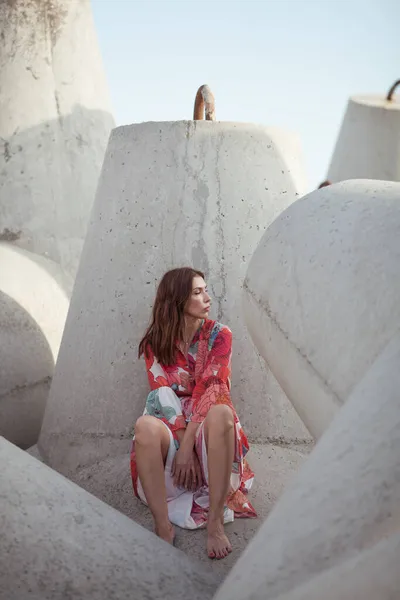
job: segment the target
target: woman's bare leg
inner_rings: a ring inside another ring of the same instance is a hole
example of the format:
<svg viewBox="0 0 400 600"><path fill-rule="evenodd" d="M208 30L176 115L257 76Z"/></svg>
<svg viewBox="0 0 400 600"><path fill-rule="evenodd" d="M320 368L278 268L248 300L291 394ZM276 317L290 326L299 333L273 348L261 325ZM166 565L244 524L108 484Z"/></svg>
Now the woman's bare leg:
<svg viewBox="0 0 400 600"><path fill-rule="evenodd" d="M210 504L207 529L208 533L207 550L209 558L225 558L232 550L231 545L224 531L223 518L224 505L230 488L230 479L234 454L234 417L231 409L225 405L215 405L209 410L205 422L205 436L207 448Z"/></svg>
<svg viewBox="0 0 400 600"><path fill-rule="evenodd" d="M135 427L135 450L138 473L148 505L154 518L155 532L158 536L168 542L173 544L174 530L169 520L167 504L164 468L169 447L170 439L168 432L162 422L153 416L144 415L137 420Z"/></svg>

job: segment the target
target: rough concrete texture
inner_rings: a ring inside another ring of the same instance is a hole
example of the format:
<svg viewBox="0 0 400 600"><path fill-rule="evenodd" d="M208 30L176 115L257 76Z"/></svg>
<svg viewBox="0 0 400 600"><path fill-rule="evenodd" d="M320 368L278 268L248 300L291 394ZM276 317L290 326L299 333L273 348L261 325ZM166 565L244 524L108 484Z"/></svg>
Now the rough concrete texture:
<svg viewBox="0 0 400 600"><path fill-rule="evenodd" d="M36 444L34 445L29 447L26 451L29 455L41 462L44 462L42 457Z"/></svg>
<svg viewBox="0 0 400 600"><path fill-rule="evenodd" d="M34 600L64 600L68 598L75 600L109 600L127 598L154 600L188 598L203 600L212 597L218 582L216 576L199 564L193 563L183 554L49 468L1 438L0 443L0 502L1 506L0 521L2 548L0 563L0 600L20 600L28 597Z"/></svg>
<svg viewBox="0 0 400 600"><path fill-rule="evenodd" d="M71 477L79 468L126 452L134 421L142 412L149 387L143 361L137 361L137 346L148 322L158 280L167 269L188 263L205 270L214 304L212 316L229 325L234 332L233 399L251 440L262 441L283 437L286 441L310 440L310 436L252 345L241 317L241 286L247 263L262 233L275 217L296 198L297 191L273 136L268 129L249 124L192 122L148 123L115 129L111 136L77 278L39 442L39 448L48 464Z"/></svg>
<svg viewBox="0 0 400 600"><path fill-rule="evenodd" d="M256 474L256 480L249 496L258 513L258 519L239 519L225 527L233 545L233 552L223 561L210 561L205 553L206 541L206 530L189 531L177 528L177 547L194 560L204 561L209 569L224 575L229 571L262 523L281 494L287 483L303 462L310 450L309 446L291 448L271 445L253 445L249 454L249 460ZM125 454L105 460L80 470L76 475L78 484L148 529L153 530L152 518L149 509L133 496L132 485L129 470L129 457L127 451Z"/></svg>
<svg viewBox="0 0 400 600"><path fill-rule="evenodd" d="M400 209L400 184L376 181L352 181L325 187L299 200L278 217L265 233L250 263L244 286L244 311L249 330L257 347L301 417L315 437L319 437L400 324Z"/></svg>
<svg viewBox="0 0 400 600"><path fill-rule="evenodd" d="M297 194L299 197L305 194L309 186L305 168L302 158L302 147L300 139L294 132L275 127L268 126L267 131L274 143L275 150L280 156L284 163L285 169L290 176Z"/></svg>
<svg viewBox="0 0 400 600"><path fill-rule="evenodd" d="M391 102L380 96L357 96L349 99L347 108L339 134L328 171L327 178L333 183L350 179L370 179L400 181L400 146L398 141L400 136L400 101L394 95Z"/></svg>
<svg viewBox="0 0 400 600"><path fill-rule="evenodd" d="M64 274L59 266L51 261L3 242L0 247L0 433L10 441L24 448L31 446L38 439L46 402L68 310L72 282L70 278Z"/></svg>
<svg viewBox="0 0 400 600"><path fill-rule="evenodd" d="M113 124L107 88L93 23L89 0L15 0L0 2L0 240L13 242L17 246L51 259L73 275L76 271L107 142Z"/></svg>
<svg viewBox="0 0 400 600"><path fill-rule="evenodd" d="M323 572L305 584L300 586L287 594L280 595L276 600L333 600L398 600L400 587L400 571L398 567L400 552L400 536L396 534L384 540L370 549L365 550L355 557L344 562L333 568Z"/></svg>
<svg viewBox="0 0 400 600"><path fill-rule="evenodd" d="M306 461L288 486L269 517L227 577L216 596L216 600L241 600L246 597L255 600L271 600L300 586L314 577L353 559L361 552L367 550L399 530L400 516L400 419L399 403L400 373L400 333L393 328L391 340L378 350L374 360ZM361 569L355 582L358 590L363 589L365 570ZM363 598L367 600L376 600L372 585ZM393 583L398 576L391 571L389 582ZM351 310L351 297L346 307ZM398 571L398 557L394 570ZM325 597L325 588L319 591ZM335 598L344 598L338 593ZM346 305L342 305L345 314Z"/></svg>

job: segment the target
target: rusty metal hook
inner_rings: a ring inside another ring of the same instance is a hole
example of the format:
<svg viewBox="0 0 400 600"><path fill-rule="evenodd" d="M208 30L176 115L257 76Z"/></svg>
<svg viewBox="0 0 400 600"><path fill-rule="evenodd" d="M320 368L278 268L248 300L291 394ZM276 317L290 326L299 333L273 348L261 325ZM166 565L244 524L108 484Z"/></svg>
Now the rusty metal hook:
<svg viewBox="0 0 400 600"><path fill-rule="evenodd" d="M194 105L194 109L193 120L203 120L205 115L205 120L211 121L215 121L215 98L208 85L202 85L197 91Z"/></svg>
<svg viewBox="0 0 400 600"><path fill-rule="evenodd" d="M386 99L387 101L391 101L393 100L393 96L396 89L400 84L400 79L393 84L388 93Z"/></svg>
<svg viewBox="0 0 400 600"><path fill-rule="evenodd" d="M318 187L318 189L321 189L328 186L332 185L332 182L329 180L324 180L323 183L322 181Z"/></svg>

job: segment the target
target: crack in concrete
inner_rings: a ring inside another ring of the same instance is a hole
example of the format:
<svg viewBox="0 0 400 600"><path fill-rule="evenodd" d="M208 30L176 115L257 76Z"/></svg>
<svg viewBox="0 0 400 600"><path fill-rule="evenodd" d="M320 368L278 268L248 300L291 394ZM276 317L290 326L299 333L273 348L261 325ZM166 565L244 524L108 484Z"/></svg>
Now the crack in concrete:
<svg viewBox="0 0 400 600"><path fill-rule="evenodd" d="M198 239L196 244L192 250L192 261L194 268L198 268L204 272L207 280L210 272L208 256L204 237L205 231L205 224L207 215L208 203L210 195L208 187L204 180L199 178L199 173L206 173L206 162L207 150L204 146L204 137L203 142L200 148L199 154L202 156L202 163L196 177L197 185L195 196L194 198L200 210L199 229Z"/></svg>
<svg viewBox="0 0 400 600"><path fill-rule="evenodd" d="M60 127L63 128L63 121L60 106L60 102L56 84L57 80L56 75L54 71L54 47L57 40L58 31L56 23L57 21L57 17L47 10L46 6L43 7L44 13L43 17L46 29L48 29L50 40L50 45L51 69L53 77L54 93L54 98L57 115L60 123ZM58 27L60 26L61 20L61 15L59 24L58 22ZM67 13L65 11L64 18Z"/></svg>
<svg viewBox="0 0 400 600"><path fill-rule="evenodd" d="M174 226L173 233L173 238L174 240L178 239L177 234L178 229L181 219L183 215L183 203L187 188L187 180L189 175L193 175L193 171L190 165L188 160L189 150L189 140L191 136L191 129L193 125L193 127L195 132L195 124L188 120L187 124L185 136L186 139L185 144L185 151L184 156L182 162L183 164L184 174L181 192L178 199L179 207L179 214ZM174 257L175 246L174 243L171 247L171 264L175 264ZM176 165L178 164L174 154L173 158Z"/></svg>
<svg viewBox="0 0 400 600"><path fill-rule="evenodd" d="M23 390L30 389L39 385L47 383L51 383L50 382L52 378L51 376L47 376L42 379L34 382L22 385L18 385L13 388L10 390L8 390L0 395L0 400L5 397L9 395Z"/></svg>
<svg viewBox="0 0 400 600"><path fill-rule="evenodd" d="M221 183L219 171L220 152L224 139L224 135L221 131L216 147L215 175L217 184L217 201L216 199L217 213L216 217L217 225L217 250L219 245L221 250L220 265L220 271L221 291L219 295L214 293L218 306L217 320L221 322L223 315L223 302L226 298L226 282L225 259L225 238L222 220L221 199Z"/></svg>
<svg viewBox="0 0 400 600"><path fill-rule="evenodd" d="M29 71L34 79L37 80L39 79L39 76L35 74L32 68L33 67L28 66L27 65L26 70Z"/></svg>
<svg viewBox="0 0 400 600"><path fill-rule="evenodd" d="M259 445L263 446L270 445L281 447L287 447L291 448L295 447L301 451L307 451L312 449L315 445L315 441L311 439L297 438L298 437L291 438L287 438L283 436L267 436L260 438L248 436L249 442L252 445Z"/></svg>
<svg viewBox="0 0 400 600"><path fill-rule="evenodd" d="M60 108L59 96L56 90L54 92L54 96L57 114L58 118L60 122L60 126L62 127L62 116Z"/></svg>

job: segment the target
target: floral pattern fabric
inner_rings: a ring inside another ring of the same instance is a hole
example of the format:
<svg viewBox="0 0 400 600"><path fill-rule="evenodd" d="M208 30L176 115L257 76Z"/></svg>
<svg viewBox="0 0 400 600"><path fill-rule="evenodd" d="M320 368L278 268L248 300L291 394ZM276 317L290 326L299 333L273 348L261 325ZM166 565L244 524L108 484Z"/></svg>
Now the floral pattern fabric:
<svg viewBox="0 0 400 600"><path fill-rule="evenodd" d="M183 528L193 529L206 525L209 503L207 455L203 424L209 409L216 404L227 404L233 412L235 424L235 449L231 477L231 487L226 503L223 520L228 523L238 517L257 517L256 512L246 496L254 480L254 475L245 459L249 448L249 444L231 400L230 389L232 342L232 334L229 328L217 322L208 319L203 321L190 346L187 359L181 351L177 349L177 360L173 366L165 366L159 363L150 349L145 357L150 389L143 414L154 416L163 422L170 435L170 445L165 466L165 477L169 517L171 522ZM174 486L171 471L174 456L180 445L176 433L180 429L185 429L188 422L200 423L196 434L195 449L201 465L205 484L194 493ZM138 477L135 454L135 443L133 438L131 453L131 471L134 493L146 504L146 499Z"/></svg>

